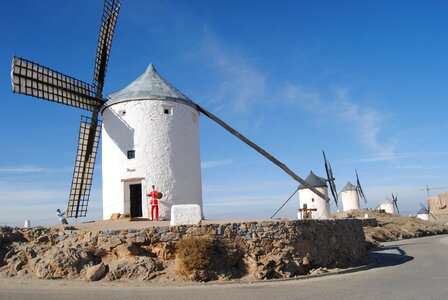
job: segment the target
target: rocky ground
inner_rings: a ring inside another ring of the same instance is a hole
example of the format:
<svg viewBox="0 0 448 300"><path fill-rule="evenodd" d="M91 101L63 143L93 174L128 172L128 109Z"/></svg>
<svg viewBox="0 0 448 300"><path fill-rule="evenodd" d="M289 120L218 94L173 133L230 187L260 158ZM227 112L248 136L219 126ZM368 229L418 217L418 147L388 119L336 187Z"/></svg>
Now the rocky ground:
<svg viewBox="0 0 448 300"><path fill-rule="evenodd" d="M148 226L148 222L105 222L82 224L78 226L33 227L29 229L0 227L0 277L82 280L93 281L149 281L164 284L171 282L182 283L200 281L236 279L246 281L292 277L330 272L368 262L365 258L365 250L378 246L382 242L448 233L448 224L441 222L432 222L374 211L353 211L334 214L335 221L276 221L205 224L191 227L170 227L163 223ZM365 226L354 230L354 223L336 221L344 218L358 218L363 220ZM178 245L186 236L196 237L179 249ZM191 265L201 265L202 270L192 269ZM183 260L178 259L183 255Z"/></svg>
<svg viewBox="0 0 448 300"><path fill-rule="evenodd" d="M158 282L228 280L235 279L248 281L278 278L288 278L303 275L327 272L331 268L344 268L361 264L366 254L362 224L359 220L283 221L246 222L187 226L148 227L141 229L101 230L85 230L73 226L45 228L44 227L20 228L0 227L0 276L24 278L115 281L134 280Z"/></svg>
<svg viewBox="0 0 448 300"><path fill-rule="evenodd" d="M369 248L380 245L381 242L394 241L404 239L414 238L432 235L443 234L448 233L448 223L442 222L420 220L415 217L407 217L399 215L394 215L382 212L370 210L359 210L355 211L334 213L333 217L337 219L350 218L365 218L366 214L367 214L369 218L374 218L377 220L378 226L365 226L364 231Z"/></svg>

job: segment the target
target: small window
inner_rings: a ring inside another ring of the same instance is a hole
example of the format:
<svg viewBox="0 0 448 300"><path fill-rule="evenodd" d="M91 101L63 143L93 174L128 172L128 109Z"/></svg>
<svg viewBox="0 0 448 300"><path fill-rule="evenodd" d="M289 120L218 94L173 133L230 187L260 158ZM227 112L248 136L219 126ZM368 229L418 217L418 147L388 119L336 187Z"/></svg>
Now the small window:
<svg viewBox="0 0 448 300"><path fill-rule="evenodd" d="M135 157L135 150L130 150L128 151L127 152L127 158L130 159L134 159Z"/></svg>
<svg viewBox="0 0 448 300"><path fill-rule="evenodd" d="M126 114L126 110L120 110L119 112L119 116L125 116Z"/></svg>
<svg viewBox="0 0 448 300"><path fill-rule="evenodd" d="M174 107L170 106L163 105L163 113L168 115L172 115L173 113L173 108Z"/></svg>
<svg viewBox="0 0 448 300"><path fill-rule="evenodd" d="M314 202L314 198L310 199L313 201L311 202Z"/></svg>

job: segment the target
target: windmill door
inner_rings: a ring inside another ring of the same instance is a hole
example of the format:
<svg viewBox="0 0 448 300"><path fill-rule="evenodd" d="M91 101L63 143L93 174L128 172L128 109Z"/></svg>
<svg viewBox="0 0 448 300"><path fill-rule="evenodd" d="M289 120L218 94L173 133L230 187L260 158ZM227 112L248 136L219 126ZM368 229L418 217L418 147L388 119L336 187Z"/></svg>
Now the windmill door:
<svg viewBox="0 0 448 300"><path fill-rule="evenodd" d="M130 191L130 209L131 217L142 217L142 185L141 183L139 184L131 184L129 185Z"/></svg>

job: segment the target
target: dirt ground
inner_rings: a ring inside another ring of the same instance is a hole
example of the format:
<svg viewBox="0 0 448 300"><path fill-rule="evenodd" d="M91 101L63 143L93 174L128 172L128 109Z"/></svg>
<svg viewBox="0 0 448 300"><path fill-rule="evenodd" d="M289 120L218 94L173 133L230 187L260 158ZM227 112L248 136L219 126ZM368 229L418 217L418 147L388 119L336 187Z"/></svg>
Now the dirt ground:
<svg viewBox="0 0 448 300"><path fill-rule="evenodd" d="M393 241L432 235L448 233L448 224L446 221L438 220L426 221L412 217L407 217L399 215L390 214L378 211L368 210L354 210L356 211L340 212L333 215L334 218L364 218L367 213L369 218L376 218L378 222L378 227L364 227L364 232L366 237L366 241L377 245L381 242Z"/></svg>

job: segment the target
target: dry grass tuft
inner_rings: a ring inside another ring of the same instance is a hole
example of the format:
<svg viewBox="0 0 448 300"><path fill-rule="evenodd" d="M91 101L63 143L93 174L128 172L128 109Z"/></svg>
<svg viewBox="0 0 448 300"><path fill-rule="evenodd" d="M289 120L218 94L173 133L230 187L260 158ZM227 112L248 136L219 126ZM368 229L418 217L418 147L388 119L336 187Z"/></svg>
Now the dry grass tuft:
<svg viewBox="0 0 448 300"><path fill-rule="evenodd" d="M206 270L210 265L210 259L213 253L213 240L207 237L200 237L188 236L183 238L177 243L176 248L176 252L178 272L182 275L187 276L187 277L197 271Z"/></svg>

